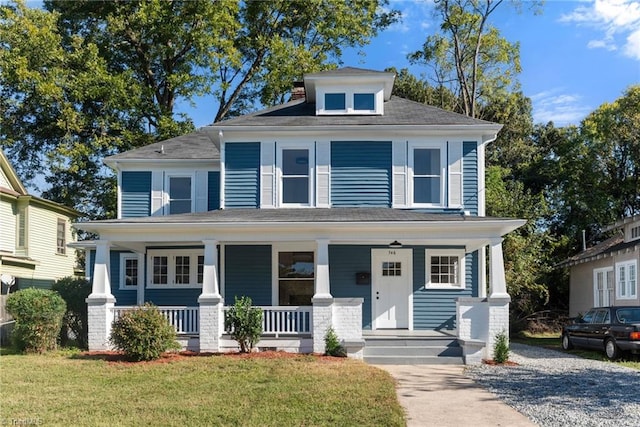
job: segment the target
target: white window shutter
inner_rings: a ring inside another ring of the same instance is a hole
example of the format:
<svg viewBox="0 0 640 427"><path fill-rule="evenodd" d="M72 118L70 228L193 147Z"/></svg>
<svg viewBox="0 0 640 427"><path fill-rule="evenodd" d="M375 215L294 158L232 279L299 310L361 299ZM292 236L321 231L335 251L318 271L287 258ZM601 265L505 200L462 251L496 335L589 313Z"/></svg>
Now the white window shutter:
<svg viewBox="0 0 640 427"><path fill-rule="evenodd" d="M321 142L316 142L316 207L325 208L330 207L330 166L331 156L330 141L323 141Z"/></svg>
<svg viewBox="0 0 640 427"><path fill-rule="evenodd" d="M393 194L392 199L393 207L395 208L408 207L407 194L407 141L393 141L392 156L393 156L392 165L392 187Z"/></svg>
<svg viewBox="0 0 640 427"><path fill-rule="evenodd" d="M448 207L455 208L461 207L463 203L463 186L462 151L462 141L456 141L454 142L448 142L448 188L449 192L448 197Z"/></svg>
<svg viewBox="0 0 640 427"><path fill-rule="evenodd" d="M208 171L201 170L197 170L195 173L195 195L196 199L195 202L195 212L206 212L208 207L208 199L207 195L208 191Z"/></svg>
<svg viewBox="0 0 640 427"><path fill-rule="evenodd" d="M163 185L164 183L164 171L152 171L152 177L151 200L151 216L159 216L163 215L164 197Z"/></svg>
<svg viewBox="0 0 640 427"><path fill-rule="evenodd" d="M261 208L274 208L275 206L275 142L261 142L261 155L260 177L261 197L260 204Z"/></svg>

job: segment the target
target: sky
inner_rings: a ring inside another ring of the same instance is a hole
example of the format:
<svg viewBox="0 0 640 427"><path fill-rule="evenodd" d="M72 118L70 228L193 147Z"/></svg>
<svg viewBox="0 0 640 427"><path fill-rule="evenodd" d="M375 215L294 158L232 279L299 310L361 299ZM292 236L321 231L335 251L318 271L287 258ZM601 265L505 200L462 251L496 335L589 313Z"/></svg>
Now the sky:
<svg viewBox="0 0 640 427"><path fill-rule="evenodd" d="M523 93L532 100L535 124L553 121L556 126L579 125L581 120L605 102L611 102L620 97L630 85L640 84L640 1L619 0L577 1L547 0L542 9L542 14L536 15L529 9L530 3L524 1L520 13L506 0L498 8L490 21L509 42L519 42L522 69L519 79ZM420 49L427 36L438 30L438 22L433 16L433 0L390 0L389 7L402 11L403 21L383 31L359 54L357 49L345 50L342 59L343 65L378 70L393 66L397 69L408 68L417 77L429 71L425 66L412 66L407 59L407 54ZM191 116L197 128L211 123L216 109L213 97L195 98L195 108L180 103L180 110Z"/></svg>

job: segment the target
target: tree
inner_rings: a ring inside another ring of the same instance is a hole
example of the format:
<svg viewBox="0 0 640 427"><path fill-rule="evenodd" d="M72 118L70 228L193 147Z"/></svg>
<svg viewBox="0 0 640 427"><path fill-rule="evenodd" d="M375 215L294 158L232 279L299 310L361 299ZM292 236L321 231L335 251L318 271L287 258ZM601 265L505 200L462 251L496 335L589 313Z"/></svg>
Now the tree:
<svg viewBox="0 0 640 427"><path fill-rule="evenodd" d="M393 67L385 69L388 72L392 72L396 74L393 90L393 94L400 97L422 103L439 107L446 110L453 111L456 104L455 95L444 86L433 87L424 79L420 79L410 73L407 68L403 68L399 72Z"/></svg>
<svg viewBox="0 0 640 427"><path fill-rule="evenodd" d="M520 71L519 43L511 43L501 36L499 30L490 24L489 19L498 7L502 4L504 0L435 0L436 13L441 20L441 32L428 36L421 49L409 55L409 59L414 63L430 65L433 72L432 78L436 81L438 86L449 86L451 91L456 93L459 103L455 110L471 117L479 117L478 103L484 104L515 88L515 77Z"/></svg>

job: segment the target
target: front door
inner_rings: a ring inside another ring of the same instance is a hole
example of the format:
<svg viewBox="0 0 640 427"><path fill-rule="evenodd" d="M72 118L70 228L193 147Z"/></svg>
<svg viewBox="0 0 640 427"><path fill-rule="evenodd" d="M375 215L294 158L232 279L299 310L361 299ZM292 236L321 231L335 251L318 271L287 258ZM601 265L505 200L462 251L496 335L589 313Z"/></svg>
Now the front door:
<svg viewBox="0 0 640 427"><path fill-rule="evenodd" d="M410 305L412 286L412 249L372 249L372 301L373 323L374 329L408 329L410 325Z"/></svg>

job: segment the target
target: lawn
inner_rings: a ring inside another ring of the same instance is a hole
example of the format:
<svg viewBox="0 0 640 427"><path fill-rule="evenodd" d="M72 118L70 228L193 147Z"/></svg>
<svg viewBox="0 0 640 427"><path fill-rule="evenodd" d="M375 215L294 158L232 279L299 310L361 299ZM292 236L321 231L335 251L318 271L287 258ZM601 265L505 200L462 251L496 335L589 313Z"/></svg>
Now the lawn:
<svg viewBox="0 0 640 427"><path fill-rule="evenodd" d="M548 348L560 351L564 351L561 346L560 333L550 334L531 334L525 332L511 338L511 341L524 344ZM566 352L570 354L573 354L584 358L609 362L604 353L580 348L576 348ZM613 363L639 370L640 370L640 358L637 356L632 356L628 355L612 363Z"/></svg>
<svg viewBox="0 0 640 427"><path fill-rule="evenodd" d="M400 426L405 424L402 408L397 401L393 379L388 373L355 360L296 355L286 357L275 353L273 357L209 356L173 357L150 363L127 363L109 360L103 356L89 357L74 353L59 352L46 355L19 355L3 354L0 358L0 385L1 395L0 418L5 424L26 423L45 425L103 426L128 425L181 425L288 426L315 425Z"/></svg>

